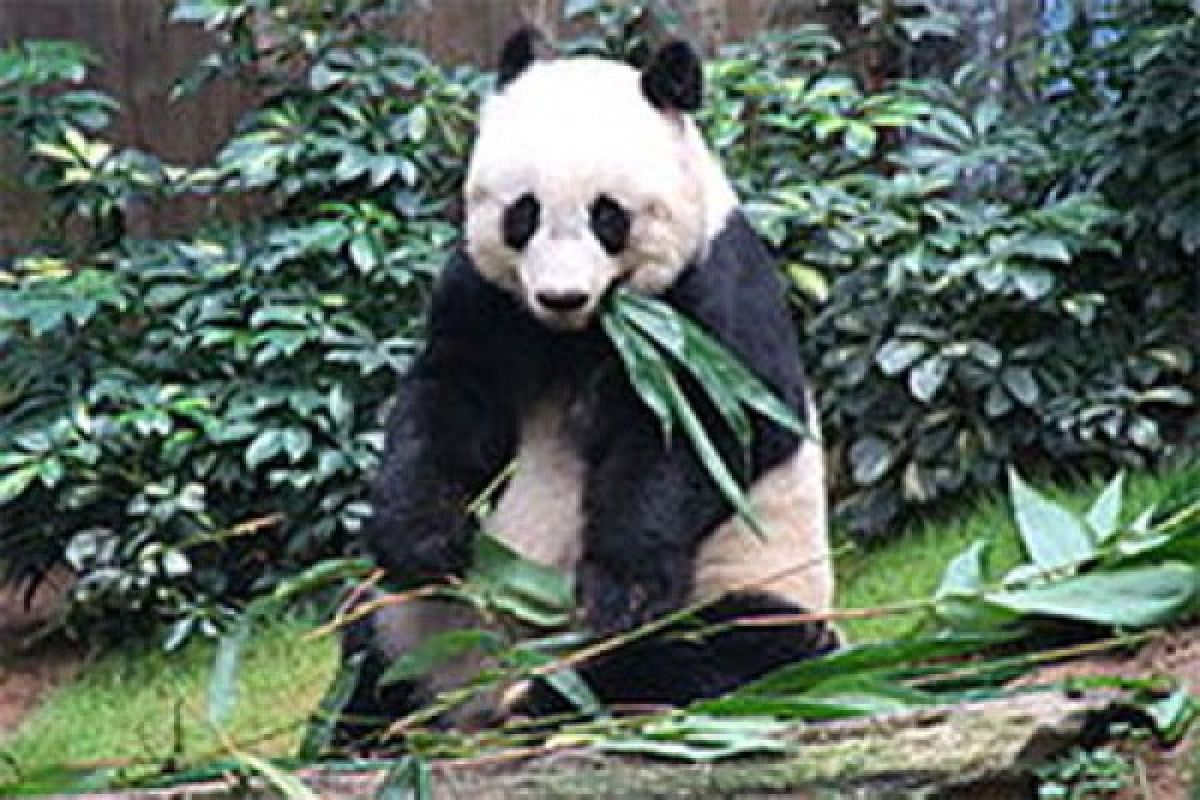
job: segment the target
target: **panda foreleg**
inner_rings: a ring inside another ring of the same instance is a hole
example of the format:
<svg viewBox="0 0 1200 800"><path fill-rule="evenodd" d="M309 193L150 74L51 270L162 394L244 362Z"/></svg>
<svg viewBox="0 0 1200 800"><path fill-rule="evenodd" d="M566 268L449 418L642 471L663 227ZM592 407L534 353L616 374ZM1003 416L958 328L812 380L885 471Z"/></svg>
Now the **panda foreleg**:
<svg viewBox="0 0 1200 800"><path fill-rule="evenodd" d="M692 588L695 551L702 537L726 511L724 500L690 448L682 441L668 447L654 422L636 416L604 449L603 455L590 463L584 501L583 551L577 570L577 595L585 621L594 633L605 634L631 629L683 606Z"/></svg>
<svg viewBox="0 0 1200 800"><path fill-rule="evenodd" d="M400 384L397 402L388 422L385 456L371 494L373 512L363 531L367 548L396 585L408 585L462 572L470 561L472 528L467 510L470 502L504 466L516 450L516 415L487 365L481 366L470 354L477 350L452 341L431 338L426 350Z"/></svg>
<svg viewBox="0 0 1200 800"><path fill-rule="evenodd" d="M696 613L694 624L680 623L651 638L634 641L576 667L579 674L600 701L609 706L667 705L679 707L699 700L719 696L788 664L833 652L841 645L836 630L824 622L763 625L765 617L803 614L805 609L768 593L746 592L731 594ZM514 704L513 713L534 718L572 712L570 703L546 683L538 680ZM737 619L755 618L755 625L738 627Z"/></svg>

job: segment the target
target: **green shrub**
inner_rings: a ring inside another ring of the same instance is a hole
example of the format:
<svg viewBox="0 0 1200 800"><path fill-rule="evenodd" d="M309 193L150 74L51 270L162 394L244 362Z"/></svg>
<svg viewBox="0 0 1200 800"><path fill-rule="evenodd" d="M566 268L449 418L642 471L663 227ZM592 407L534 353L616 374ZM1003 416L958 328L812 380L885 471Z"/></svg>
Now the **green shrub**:
<svg viewBox="0 0 1200 800"><path fill-rule="evenodd" d="M420 53L353 28L316 40L299 30L319 18L275 15L280 41L305 43L303 52L258 53L249 65L309 58L301 84L288 73L255 75L271 97L247 118L211 168L187 172L163 167L141 153L116 153L63 112L12 125L24 136L37 185L50 190L64 219L82 217L117 235L92 238L80 253L49 249L17 260L11 284L0 287L0 346L9 349L0 397L0 561L13 573L36 572L63 555L83 576L73 595L79 623L172 620L176 641L198 626L213 631L242 598L268 587L289 569L343 549L365 513L366 478L381 450L380 412L419 336L419 313L431 279L457 235L450 221L480 84L478 72L437 68ZM134 199L187 191L221 195L250 192L269 212L251 222L213 224L183 239L141 242L120 233L123 208ZM37 108L31 97L48 82L81 78L85 60L77 50L35 43L18 54L25 73L0 84L0 99ZM178 16L228 26L224 56L245 54L233 4L179 4ZM227 65L220 58L203 63L214 75Z"/></svg>
<svg viewBox="0 0 1200 800"><path fill-rule="evenodd" d="M870 93L836 61L837 47L819 31L802 29L733 48L712 67L713 99L707 118L710 135L731 168L758 226L776 246L802 309L810 311L802 345L819 390L827 437L835 448L841 516L854 530L871 535L888 530L897 514L997 480L1003 465L1019 461L1085 466L1106 462L1143 463L1180 438L1179 417L1193 417L1195 322L1184 313L1180 279L1196 280L1183 259L1161 261L1156 270L1177 288L1147 291L1144 274L1125 261L1134 248L1119 212L1133 205L1124 190L1103 191L1092 163L1086 182L1072 168L1079 153L1061 146L1067 131L1081 130L1094 96L1070 98L1068 109L1046 105L1009 109L961 75L955 82L907 80ZM1144 114L1154 99L1129 100ZM1094 137L1103 136L1103 124L1087 123Z"/></svg>

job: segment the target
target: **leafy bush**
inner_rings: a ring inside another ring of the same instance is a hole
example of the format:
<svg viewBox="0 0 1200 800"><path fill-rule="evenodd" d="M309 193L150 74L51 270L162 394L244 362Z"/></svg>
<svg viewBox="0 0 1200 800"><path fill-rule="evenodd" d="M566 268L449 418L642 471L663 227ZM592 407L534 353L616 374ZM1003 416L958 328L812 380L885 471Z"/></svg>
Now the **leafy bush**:
<svg viewBox="0 0 1200 800"><path fill-rule="evenodd" d="M439 69L418 52L354 29L321 39L287 36L309 49L285 54L289 63L308 58L300 85L288 74L256 74L271 98L249 116L209 170L168 169L142 153L117 153L89 133L105 121L85 126L65 112L47 115L33 99L49 83L80 80L86 60L77 49L37 43L12 56L23 71L0 84L5 102L31 112L10 126L25 137L38 185L52 190L64 219L85 217L112 235L91 239L81 252L45 251L17 260L11 285L0 287L0 347L9 349L0 404L0 561L15 573L35 573L62 555L84 575L74 593L81 622L128 621L134 611L174 621L176 639L200 625L211 632L240 598L265 588L292 567L342 549L364 514L365 477L381 450L379 411L419 335L417 310L456 233L450 219L480 82L475 71ZM135 198L180 192L253 193L270 211L260 220L214 226L179 240L137 241L120 233L122 209ZM184 4L177 16L231 26L229 53L241 52L237 27L245 19L214 3ZM96 108L111 111L112 101L93 96ZM314 21L297 10L296 28ZM273 23L290 22L282 6Z"/></svg>
<svg viewBox="0 0 1200 800"><path fill-rule="evenodd" d="M182 169L102 140L114 101L77 87L91 58L73 44L25 43L0 52L0 128L29 154L29 181L51 199L43 244L0 275L0 561L12 575L34 574L64 555L84 576L75 594L80 623L169 620L175 638L218 627L231 611L298 565L343 550L365 511L363 489L380 449L380 409L421 334L419 313L432 276L457 238L458 196L476 104L489 78L474 68L447 69L375 33L379 19L407 5L397 0L343 0L317 5L268 0L180 0L173 17L211 29L220 46L179 84L184 94L221 74L252 81L263 98L208 168ZM1175 73L1195 55L1197 19L1178 3L1126 0L1130 15L1076 15L1046 36L1032 105L989 96L967 78L892 81L868 92L837 41L820 27L799 27L730 47L708 65L710 98L701 120L789 277L835 463L842 514L855 531L885 532L900 512L997 480L1004 465L1027 460L1073 464L1145 460L1182 438L1194 416L1196 275L1186 260L1200 237L1195 111ZM677 20L657 3L589 2L566 8L583 34L562 49L635 55ZM189 237L144 242L127 235L123 221L129 206L182 193L237 197L259 209L251 219L214 220ZM903 18L909 35L946 28Z"/></svg>
<svg viewBox="0 0 1200 800"><path fill-rule="evenodd" d="M714 90L707 121L710 135L733 172L758 226L777 248L803 308L813 311L802 345L818 386L827 436L837 447L842 485L840 512L852 529L870 534L886 531L900 512L997 480L1004 465L1020 460L1094 465L1096 460L1142 463L1178 437L1179 408L1193 419L1194 323L1184 312L1179 280L1196 277L1181 259L1157 266L1177 287L1143 295L1143 278L1125 262L1131 248L1115 202L1129 197L1119 189L1108 193L1073 171L1076 152L1061 146L1065 130L1079 128L1096 96L1071 98L1073 113L1048 105L1009 109L970 83L965 71L952 85L938 80L899 81L870 94L837 61L837 44L818 30L802 29L733 48L711 68ZM1146 110L1153 98L1137 97L1136 108Z"/></svg>

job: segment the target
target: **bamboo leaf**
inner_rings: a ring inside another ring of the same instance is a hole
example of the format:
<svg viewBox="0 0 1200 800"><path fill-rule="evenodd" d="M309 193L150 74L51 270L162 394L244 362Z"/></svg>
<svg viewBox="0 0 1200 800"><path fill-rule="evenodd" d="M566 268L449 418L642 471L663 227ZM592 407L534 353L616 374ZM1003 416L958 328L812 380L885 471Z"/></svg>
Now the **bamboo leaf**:
<svg viewBox="0 0 1200 800"><path fill-rule="evenodd" d="M214 727L221 728L227 723L236 704L238 687L237 678L243 648L252 627L249 615L243 615L229 632L222 636L218 642L213 669L208 686L208 719Z"/></svg>
<svg viewBox="0 0 1200 800"><path fill-rule="evenodd" d="M394 763L388 771L375 796L376 800L429 800L433 797L431 776L428 764L413 755L405 755Z"/></svg>
<svg viewBox="0 0 1200 800"><path fill-rule="evenodd" d="M602 325L608 337L613 343L628 376L637 394L658 419L665 439L670 441L673 425L673 418L662 377L667 368L661 357L654 351L638 347L633 332L617 314L603 314Z"/></svg>
<svg viewBox="0 0 1200 800"><path fill-rule="evenodd" d="M741 755L785 752L791 746L776 734L783 728L779 722L765 717L744 719L718 718L690 714L671 716L651 721L624 737L617 736L599 741L597 747L609 752L642 754L671 759L694 762L708 762Z"/></svg>
<svg viewBox="0 0 1200 800"><path fill-rule="evenodd" d="M1117 532L1122 501L1124 475L1122 471L1109 483L1090 508L1086 516L1086 520L1092 531L1096 534L1098 541L1104 542Z"/></svg>
<svg viewBox="0 0 1200 800"><path fill-rule="evenodd" d="M1125 569L1112 572L1096 572L1067 579L1039 587L1012 591L989 593L983 596L987 604L1022 615L1034 614L1124 628L1142 628L1170 621L1186 608L1196 595L1200 584L1196 567L1178 561L1159 565Z"/></svg>
<svg viewBox="0 0 1200 800"><path fill-rule="evenodd" d="M941 583L935 593L935 599L940 600L952 595L979 592L985 584L984 563L988 545L987 540L977 540L965 551L952 559L945 569Z"/></svg>
<svg viewBox="0 0 1200 800"><path fill-rule="evenodd" d="M618 306L620 314L624 315L634 327L669 353L693 375L712 401L718 412L734 433L743 451L747 453L752 443L753 433L749 418L743 409L739 396L732 388L732 381L726 366L718 359L713 359L702 353L696 352L695 339L689 347L689 333L684 329L681 316L650 313L633 306L627 308Z"/></svg>
<svg viewBox="0 0 1200 800"><path fill-rule="evenodd" d="M450 660L476 650L492 653L498 652L504 647L504 641L497 633L483 629L447 630L426 638L395 660L379 680L381 686L417 679L430 673Z"/></svg>
<svg viewBox="0 0 1200 800"><path fill-rule="evenodd" d="M589 715L596 715L602 713L604 706L594 693L588 684L576 670L563 668L555 671L543 677L547 684L582 713Z"/></svg>
<svg viewBox="0 0 1200 800"><path fill-rule="evenodd" d="M1009 477L1017 525L1026 550L1035 563L1044 570L1055 570L1078 564L1094 557L1095 551L1092 541L1080 520L1071 512L1044 497L1023 481L1015 470L1009 469Z"/></svg>
<svg viewBox="0 0 1200 800"><path fill-rule="evenodd" d="M325 559L297 575L280 581L271 596L276 600L287 600L302 594L308 594L332 584L353 578L365 578L375 568L371 560L363 558Z"/></svg>
<svg viewBox="0 0 1200 800"><path fill-rule="evenodd" d="M1142 703L1142 708L1152 721L1155 730L1165 743L1174 744L1180 741L1188 732L1200 709L1198 702L1191 694L1186 686L1180 686L1168 696Z"/></svg>
<svg viewBox="0 0 1200 800"><path fill-rule="evenodd" d="M541 628L555 628L567 625L574 605L574 589L570 579L556 570L525 558L491 535L484 534L476 537L474 558L469 581L482 591L490 607L509 614L526 623Z"/></svg>
<svg viewBox="0 0 1200 800"><path fill-rule="evenodd" d="M758 536L766 535L746 496L730 472L664 358L656 351L655 344L664 349L697 379L745 447L752 432L741 405L745 405L800 435L806 430L796 414L703 329L658 300L623 289L614 294L614 299L601 321L624 365L634 388L659 419L666 436L676 421L683 428L700 460L728 502Z"/></svg>
<svg viewBox="0 0 1200 800"><path fill-rule="evenodd" d="M339 719L358 682L365 653L358 652L342 660L334 678L321 700L310 721L303 740L297 753L297 758L305 762L317 760L330 745Z"/></svg>
<svg viewBox="0 0 1200 800"><path fill-rule="evenodd" d="M273 764L269 760L241 750L231 753L237 761L252 772L261 776L287 800L320 800L319 795L306 785L298 778Z"/></svg>
<svg viewBox="0 0 1200 800"><path fill-rule="evenodd" d="M755 534L764 539L767 535L748 498L728 469L697 416L688 404L686 396L673 375L667 373L664 377L671 408L705 468L725 498Z"/></svg>
<svg viewBox="0 0 1200 800"><path fill-rule="evenodd" d="M1003 642L1010 638L1007 634L983 633L971 633L867 643L850 646L821 657L797 662L776 670L768 675L739 689L729 697L767 696L803 693L830 679L840 676L870 672L910 665L916 662L975 653L988 646ZM699 710L710 711L709 703L718 701L709 701L698 705Z"/></svg>
<svg viewBox="0 0 1200 800"><path fill-rule="evenodd" d="M637 325L685 367L689 369L711 395L710 384L735 395L741 402L777 424L799 435L806 435L806 426L796 411L785 403L721 343L699 325L660 300L623 289L616 292L615 305L616 311ZM669 332L677 327L682 333L682 337L673 337Z"/></svg>

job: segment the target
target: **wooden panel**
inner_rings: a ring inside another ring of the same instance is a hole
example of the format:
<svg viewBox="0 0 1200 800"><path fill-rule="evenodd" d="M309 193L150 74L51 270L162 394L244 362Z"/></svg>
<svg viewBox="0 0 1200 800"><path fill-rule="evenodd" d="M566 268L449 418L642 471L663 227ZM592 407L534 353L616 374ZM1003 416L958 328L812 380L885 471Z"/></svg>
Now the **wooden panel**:
<svg viewBox="0 0 1200 800"><path fill-rule="evenodd" d="M199 164L208 162L253 100L252 94L230 82L215 83L196 97L171 105L167 100L171 84L211 47L212 38L196 27L168 24L168 0L0 0L0 45L27 38L56 38L76 40L92 48L102 60L90 83L116 96L124 110L110 134L115 142L144 149L174 163ZM424 11L417 10L384 26L397 38L419 46L443 63L491 64L502 40L521 24L533 24L553 35L559 29L562 0L436 0ZM774 4L769 0L691 0L686 6L687 37L711 50L721 41L749 36L762 25ZM14 188L15 166L0 146L0 257L16 251L36 223L37 199ZM138 234L169 232L190 226L211 210L201 201L180 200L162 207L133 209L127 224Z"/></svg>
<svg viewBox="0 0 1200 800"><path fill-rule="evenodd" d="M175 104L167 103L171 84L211 47L211 39L195 26L168 25L165 1L149 0L0 0L0 44L31 38L71 39L93 49L101 61L88 83L115 96L124 109L109 133L115 143L142 148L174 163L201 164L210 160L220 144L227 138L251 96L230 83L216 84L194 98ZM198 200L181 200L164 206L132 208L127 221L131 231L145 233L188 227L205 213L205 205ZM36 199L24 192L4 195L0 202L0 257L6 245L11 253L27 235L36 213ZM0 186L11 184L11 172L6 172ZM12 216L5 212L8 205L18 207Z"/></svg>

